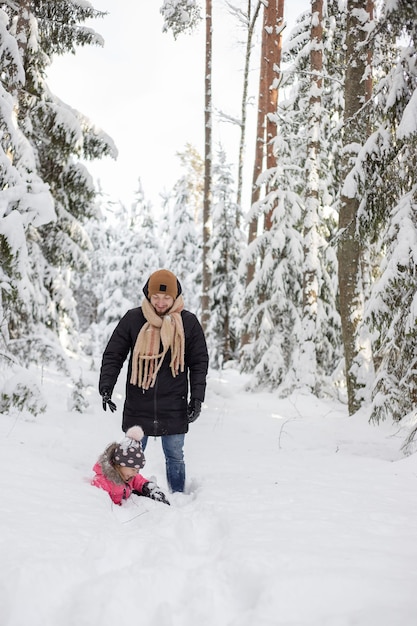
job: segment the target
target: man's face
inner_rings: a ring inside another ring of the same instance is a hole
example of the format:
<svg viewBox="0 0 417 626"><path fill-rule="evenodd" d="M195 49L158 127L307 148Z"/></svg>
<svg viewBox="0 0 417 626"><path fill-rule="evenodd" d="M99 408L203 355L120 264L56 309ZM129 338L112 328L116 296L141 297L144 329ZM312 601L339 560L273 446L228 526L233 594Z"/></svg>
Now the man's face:
<svg viewBox="0 0 417 626"><path fill-rule="evenodd" d="M151 296L150 301L156 312L160 316L164 316L167 312L173 305L174 301L172 297L162 292L158 292L158 293Z"/></svg>

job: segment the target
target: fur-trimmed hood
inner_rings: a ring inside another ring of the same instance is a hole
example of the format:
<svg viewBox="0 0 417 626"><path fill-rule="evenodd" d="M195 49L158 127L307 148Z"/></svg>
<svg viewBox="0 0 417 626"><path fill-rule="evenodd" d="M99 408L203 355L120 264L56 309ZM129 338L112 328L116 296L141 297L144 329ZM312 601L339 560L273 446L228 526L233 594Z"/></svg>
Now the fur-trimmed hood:
<svg viewBox="0 0 417 626"><path fill-rule="evenodd" d="M112 461L115 451L119 444L116 442L112 442L114 443L109 444L103 453L99 457L94 470L97 474L102 473L106 479L114 483L119 485L123 485L124 481L114 466Z"/></svg>

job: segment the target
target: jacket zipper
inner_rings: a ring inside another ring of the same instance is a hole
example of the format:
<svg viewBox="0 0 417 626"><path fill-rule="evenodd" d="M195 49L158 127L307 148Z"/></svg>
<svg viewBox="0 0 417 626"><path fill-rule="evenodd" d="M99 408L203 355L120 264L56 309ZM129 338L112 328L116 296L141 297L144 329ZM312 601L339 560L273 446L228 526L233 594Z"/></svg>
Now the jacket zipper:
<svg viewBox="0 0 417 626"><path fill-rule="evenodd" d="M154 435L156 438L157 434L158 425L157 414L157 396L158 378L156 378L156 380L154 388L154 418L153 422L154 426Z"/></svg>

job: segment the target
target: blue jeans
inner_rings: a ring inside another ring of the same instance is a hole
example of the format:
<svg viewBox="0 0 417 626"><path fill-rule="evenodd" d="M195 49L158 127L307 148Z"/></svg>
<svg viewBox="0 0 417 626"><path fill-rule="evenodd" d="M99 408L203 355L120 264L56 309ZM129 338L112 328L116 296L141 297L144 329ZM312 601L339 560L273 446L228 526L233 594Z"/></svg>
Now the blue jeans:
<svg viewBox="0 0 417 626"><path fill-rule="evenodd" d="M183 451L185 436L184 434L178 434L176 435L163 435L160 437L165 457L166 465L166 473L168 485L171 492L183 492L185 483L185 470L184 455ZM141 441L143 450L145 450L147 444L148 436L146 436Z"/></svg>

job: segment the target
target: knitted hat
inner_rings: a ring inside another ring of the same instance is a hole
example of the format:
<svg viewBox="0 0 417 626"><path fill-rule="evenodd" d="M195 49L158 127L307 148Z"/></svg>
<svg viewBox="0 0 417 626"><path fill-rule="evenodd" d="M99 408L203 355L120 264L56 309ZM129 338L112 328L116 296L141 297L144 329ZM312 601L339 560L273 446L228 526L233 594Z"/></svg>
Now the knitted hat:
<svg viewBox="0 0 417 626"><path fill-rule="evenodd" d="M118 444L113 453L113 462L118 465L125 467L131 467L137 469L141 469L145 464L145 458L142 449L141 441L144 435L143 429L139 426L133 426L127 430L125 438Z"/></svg>
<svg viewBox="0 0 417 626"><path fill-rule="evenodd" d="M175 300L181 292L181 286L175 275L168 270L162 269L155 272L151 275L144 288L144 292L147 298L150 299L152 295L159 293L164 293L170 296Z"/></svg>

